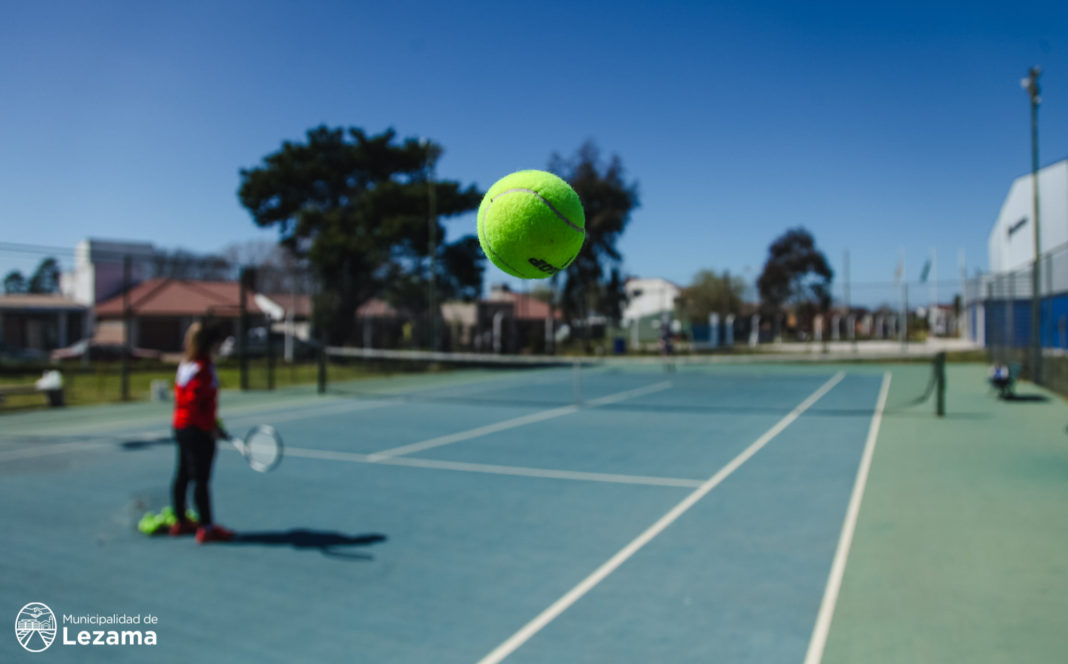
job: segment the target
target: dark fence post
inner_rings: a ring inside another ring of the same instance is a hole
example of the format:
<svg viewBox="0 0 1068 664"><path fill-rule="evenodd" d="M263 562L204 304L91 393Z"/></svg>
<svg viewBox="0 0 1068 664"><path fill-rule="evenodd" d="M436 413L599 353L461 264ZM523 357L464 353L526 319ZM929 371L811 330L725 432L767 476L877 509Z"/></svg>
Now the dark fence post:
<svg viewBox="0 0 1068 664"><path fill-rule="evenodd" d="M266 340L266 350L267 372L268 390L275 390L275 352L272 331L271 320L268 315L265 319L266 331L267 335Z"/></svg>
<svg viewBox="0 0 1068 664"><path fill-rule="evenodd" d="M237 342L239 363L240 389L246 392L249 388L248 343L248 314L247 299L249 291L254 288L255 270L247 267L241 267L239 279L239 312Z"/></svg>
<svg viewBox="0 0 1068 664"><path fill-rule="evenodd" d="M326 342L327 338L324 325L320 325L319 334L318 364L317 381L319 394L324 394L326 391L327 378L326 353Z"/></svg>
<svg viewBox="0 0 1068 664"><path fill-rule="evenodd" d="M945 366L946 362L946 354L944 351L936 354L935 359L936 391L936 415L940 417L945 416L945 400L946 378Z"/></svg>
<svg viewBox="0 0 1068 664"><path fill-rule="evenodd" d="M131 314L130 297L132 262L131 256L125 255L123 261L123 348L121 360L121 398L124 402L130 400L130 356L132 352L131 335ZM90 351L87 347L86 354Z"/></svg>

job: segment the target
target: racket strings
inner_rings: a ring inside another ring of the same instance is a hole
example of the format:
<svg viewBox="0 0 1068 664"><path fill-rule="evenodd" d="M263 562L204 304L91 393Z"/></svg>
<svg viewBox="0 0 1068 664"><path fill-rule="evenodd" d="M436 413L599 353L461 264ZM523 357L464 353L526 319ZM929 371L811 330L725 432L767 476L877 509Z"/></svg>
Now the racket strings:
<svg viewBox="0 0 1068 664"><path fill-rule="evenodd" d="M245 442L245 450L250 464L255 468L269 468L276 464L281 454L280 442L271 433L263 430L256 430L249 435Z"/></svg>

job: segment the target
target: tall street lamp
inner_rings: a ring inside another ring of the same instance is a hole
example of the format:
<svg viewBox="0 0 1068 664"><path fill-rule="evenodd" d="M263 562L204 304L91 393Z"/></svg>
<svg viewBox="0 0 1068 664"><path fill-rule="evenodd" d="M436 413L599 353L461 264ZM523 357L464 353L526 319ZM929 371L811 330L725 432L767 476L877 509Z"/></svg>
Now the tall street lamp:
<svg viewBox="0 0 1068 664"><path fill-rule="evenodd" d="M1039 273L1041 256L1040 249L1039 189L1038 174L1039 169L1038 154L1037 110L1041 101L1038 80L1042 70L1036 66L1030 69L1028 77L1021 80L1021 85L1029 94L1031 110L1031 134L1033 201L1032 215L1033 219L1034 259L1032 270L1031 348L1032 379L1037 383L1041 383L1041 361L1042 357L1041 344L1040 277Z"/></svg>
<svg viewBox="0 0 1068 664"><path fill-rule="evenodd" d="M437 286L436 282L437 274L437 263L436 259L438 220L436 206L436 175L435 168L439 152L438 147L424 137L420 142L426 151L425 158L425 171L427 183L428 213L427 221L428 233L428 255L429 259L427 291L429 322L429 346L431 351L440 351L439 312Z"/></svg>

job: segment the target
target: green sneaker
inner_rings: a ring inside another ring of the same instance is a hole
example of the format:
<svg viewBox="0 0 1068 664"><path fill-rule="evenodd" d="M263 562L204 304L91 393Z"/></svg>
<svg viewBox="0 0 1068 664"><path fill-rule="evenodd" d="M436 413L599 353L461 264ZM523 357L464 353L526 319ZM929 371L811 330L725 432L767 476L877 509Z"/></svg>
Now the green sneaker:
<svg viewBox="0 0 1068 664"><path fill-rule="evenodd" d="M169 527L177 523L177 519L172 507L163 507L159 515L160 522Z"/></svg>
<svg viewBox="0 0 1068 664"><path fill-rule="evenodd" d="M158 514L150 512L145 513L138 524L138 530L146 535L155 535L168 533L172 528L178 524L178 520L174 512L173 508L168 506L162 509ZM186 520L195 526L200 523L197 513L191 509L187 509L186 514Z"/></svg>
<svg viewBox="0 0 1068 664"><path fill-rule="evenodd" d="M141 519L138 524L138 530L146 535L153 535L160 534L167 531L169 527L161 521L161 515L148 512Z"/></svg>

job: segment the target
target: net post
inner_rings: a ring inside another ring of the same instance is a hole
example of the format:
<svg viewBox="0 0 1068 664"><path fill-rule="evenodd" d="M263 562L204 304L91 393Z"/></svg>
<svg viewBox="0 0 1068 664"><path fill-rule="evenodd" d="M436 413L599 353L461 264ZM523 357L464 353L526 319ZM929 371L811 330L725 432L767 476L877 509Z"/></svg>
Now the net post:
<svg viewBox="0 0 1068 664"><path fill-rule="evenodd" d="M936 415L942 418L945 414L945 399L946 377L945 371L946 353L943 351L936 354L934 360L934 366L936 385Z"/></svg>

